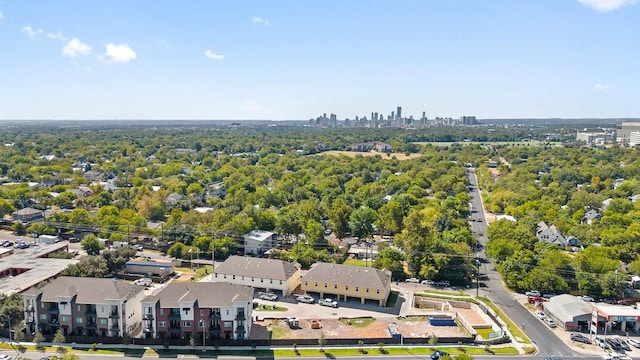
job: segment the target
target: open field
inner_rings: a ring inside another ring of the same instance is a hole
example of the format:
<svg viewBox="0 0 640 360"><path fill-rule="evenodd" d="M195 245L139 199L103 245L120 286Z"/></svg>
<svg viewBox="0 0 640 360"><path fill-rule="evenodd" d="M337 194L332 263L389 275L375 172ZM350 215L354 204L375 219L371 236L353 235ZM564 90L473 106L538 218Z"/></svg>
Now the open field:
<svg viewBox="0 0 640 360"><path fill-rule="evenodd" d="M341 151L333 150L319 153L314 155L344 156L350 157L363 156L380 156L384 159L396 159L401 161L406 160L418 158L422 154L411 154L407 155L402 153L392 153L388 154L376 152L363 152L345 151Z"/></svg>

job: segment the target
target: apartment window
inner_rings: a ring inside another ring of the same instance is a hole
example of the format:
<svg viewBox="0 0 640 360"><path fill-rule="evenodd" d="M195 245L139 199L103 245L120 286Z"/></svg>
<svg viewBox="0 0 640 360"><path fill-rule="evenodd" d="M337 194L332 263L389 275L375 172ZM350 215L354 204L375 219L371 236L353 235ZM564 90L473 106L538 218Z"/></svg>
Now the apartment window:
<svg viewBox="0 0 640 360"><path fill-rule="evenodd" d="M45 307L44 303L40 303L42 309L46 308Z"/></svg>
<svg viewBox="0 0 640 360"><path fill-rule="evenodd" d="M184 321L183 323L183 327L190 327L191 325L189 321Z"/></svg>
<svg viewBox="0 0 640 360"><path fill-rule="evenodd" d="M200 309L200 316L204 316L204 309Z"/></svg>
<svg viewBox="0 0 640 360"><path fill-rule="evenodd" d="M164 309L161 308L160 311L160 315L164 315Z"/></svg>
<svg viewBox="0 0 640 360"><path fill-rule="evenodd" d="M108 319L102 318L100 320L100 325L107 325L108 321L106 320Z"/></svg>
<svg viewBox="0 0 640 360"><path fill-rule="evenodd" d="M81 306L79 305L77 305L77 311L81 311Z"/></svg>
<svg viewBox="0 0 640 360"><path fill-rule="evenodd" d="M47 319L47 315L45 314L40 314L39 316L40 320L45 320Z"/></svg>
<svg viewBox="0 0 640 360"><path fill-rule="evenodd" d="M159 327L164 327L166 326L166 322L164 321L159 321L158 324Z"/></svg>
<svg viewBox="0 0 640 360"><path fill-rule="evenodd" d="M76 321L74 321L78 324L82 324L83 322L83 318L81 317L76 317Z"/></svg>
<svg viewBox="0 0 640 360"><path fill-rule="evenodd" d="M223 323L223 327L229 328L233 327L233 322L231 321L224 321Z"/></svg>
<svg viewBox="0 0 640 360"><path fill-rule="evenodd" d="M147 313L151 314L152 312L152 307L148 307L147 309Z"/></svg>
<svg viewBox="0 0 640 360"><path fill-rule="evenodd" d="M229 309L226 309L226 315L229 315Z"/></svg>
<svg viewBox="0 0 640 360"><path fill-rule="evenodd" d="M63 315L62 317L61 315L61 321L64 322L68 322L68 316Z"/></svg>

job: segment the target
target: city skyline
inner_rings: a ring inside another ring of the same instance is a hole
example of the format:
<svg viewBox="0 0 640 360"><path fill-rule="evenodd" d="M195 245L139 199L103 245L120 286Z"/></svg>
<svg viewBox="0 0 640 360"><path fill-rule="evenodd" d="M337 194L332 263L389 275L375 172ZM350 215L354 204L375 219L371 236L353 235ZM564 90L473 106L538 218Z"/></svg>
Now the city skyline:
<svg viewBox="0 0 640 360"><path fill-rule="evenodd" d="M87 3L67 1L46 2L28 1L0 2L0 63L3 85L0 89L0 120L28 119L113 120L139 119L150 120L188 119L201 120L307 120L324 113L337 113L341 119L368 116L372 110L388 113L401 103L403 116L454 117L473 115L479 119L502 118L632 118L640 115L634 84L640 80L640 71L634 61L640 56L637 15L640 7L635 0L542 0L528 3L499 0L482 4L469 0L439 1L389 1L300 3L295 1L195 2L188 5L175 1L155 2L99 1Z"/></svg>

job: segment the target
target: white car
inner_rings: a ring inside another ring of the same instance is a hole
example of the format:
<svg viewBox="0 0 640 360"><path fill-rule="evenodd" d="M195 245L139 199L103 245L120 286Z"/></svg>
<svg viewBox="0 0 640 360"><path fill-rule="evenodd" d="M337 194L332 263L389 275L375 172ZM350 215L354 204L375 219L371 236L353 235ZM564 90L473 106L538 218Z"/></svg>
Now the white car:
<svg viewBox="0 0 640 360"><path fill-rule="evenodd" d="M0 354L0 360L10 360L13 358L9 355L5 354Z"/></svg>
<svg viewBox="0 0 640 360"><path fill-rule="evenodd" d="M315 299L312 297L308 295L302 295L297 297L297 301L305 303L307 303L311 304L315 302Z"/></svg>
<svg viewBox="0 0 640 360"><path fill-rule="evenodd" d="M632 339L628 339L627 342L633 346L637 348L640 348L640 341L639 341L635 339L631 338Z"/></svg>
<svg viewBox="0 0 640 360"><path fill-rule="evenodd" d="M595 302L595 299L594 298L590 296L585 295L581 297L583 301L590 302Z"/></svg>
<svg viewBox="0 0 640 360"><path fill-rule="evenodd" d="M601 359L606 360L621 360L618 354L610 353L606 353L601 355Z"/></svg>
<svg viewBox="0 0 640 360"><path fill-rule="evenodd" d="M525 293L526 296L531 297L537 297L541 296L541 293L538 291L529 291Z"/></svg>
<svg viewBox="0 0 640 360"><path fill-rule="evenodd" d="M545 317L543 320L547 326L549 326L551 328L555 328L556 326L556 324L552 319Z"/></svg>
<svg viewBox="0 0 640 360"><path fill-rule="evenodd" d="M411 283L419 283L420 281L419 279L415 278L409 278L405 280L406 282Z"/></svg>
<svg viewBox="0 0 640 360"><path fill-rule="evenodd" d="M546 318L546 314L544 312L540 311L536 311L535 313L534 311L534 315L536 315L540 320L541 318L541 320Z"/></svg>
<svg viewBox="0 0 640 360"><path fill-rule="evenodd" d="M260 293L259 296L260 299L272 301L276 301L278 298L278 296L276 294L272 293Z"/></svg>
<svg viewBox="0 0 640 360"><path fill-rule="evenodd" d="M430 285L435 285L435 281L431 280L423 280L422 279L421 284Z"/></svg>

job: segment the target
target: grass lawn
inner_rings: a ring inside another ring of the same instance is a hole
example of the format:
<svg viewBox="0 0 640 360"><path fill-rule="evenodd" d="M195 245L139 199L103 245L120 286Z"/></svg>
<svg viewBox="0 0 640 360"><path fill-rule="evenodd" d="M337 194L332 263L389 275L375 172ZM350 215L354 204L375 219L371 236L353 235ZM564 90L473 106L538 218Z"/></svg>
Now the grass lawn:
<svg viewBox="0 0 640 360"><path fill-rule="evenodd" d="M357 266L364 267L372 264L372 261L368 261L359 259L346 259L343 264L346 265Z"/></svg>
<svg viewBox="0 0 640 360"><path fill-rule="evenodd" d="M495 348L488 351L484 348L472 347L410 347L403 348L397 347L383 347L383 352L380 351L380 347L372 347L366 346L361 353L358 347L348 348L325 348L323 353L316 349L298 349L297 353L293 350L286 349L278 350L274 350L273 355L277 357L286 357L303 356L312 357L323 356L330 358L345 356L369 356L382 354L386 355L405 356L412 356L428 355L437 350L445 351L453 355L458 355L464 353L472 355L488 355L492 354L511 355L518 355L518 350L512 347Z"/></svg>
<svg viewBox="0 0 640 360"><path fill-rule="evenodd" d="M506 316L495 304L485 297L479 297L479 300L486 304L488 306L504 321L512 335L517 338L520 338L525 343L530 345L531 341L511 320L511 319Z"/></svg>
<svg viewBox="0 0 640 360"><path fill-rule="evenodd" d="M287 311L288 309L289 308L277 306L275 307L272 305L263 304L259 304L254 310L255 311Z"/></svg>
<svg viewBox="0 0 640 360"><path fill-rule="evenodd" d="M399 292L398 291L394 291L392 290L389 295L387 301L385 305L387 307L394 307L396 304L399 294Z"/></svg>
<svg viewBox="0 0 640 360"><path fill-rule="evenodd" d="M347 325L347 324L357 328L363 328L368 326L374 322L375 322L375 318L343 318L339 321L343 324Z"/></svg>

